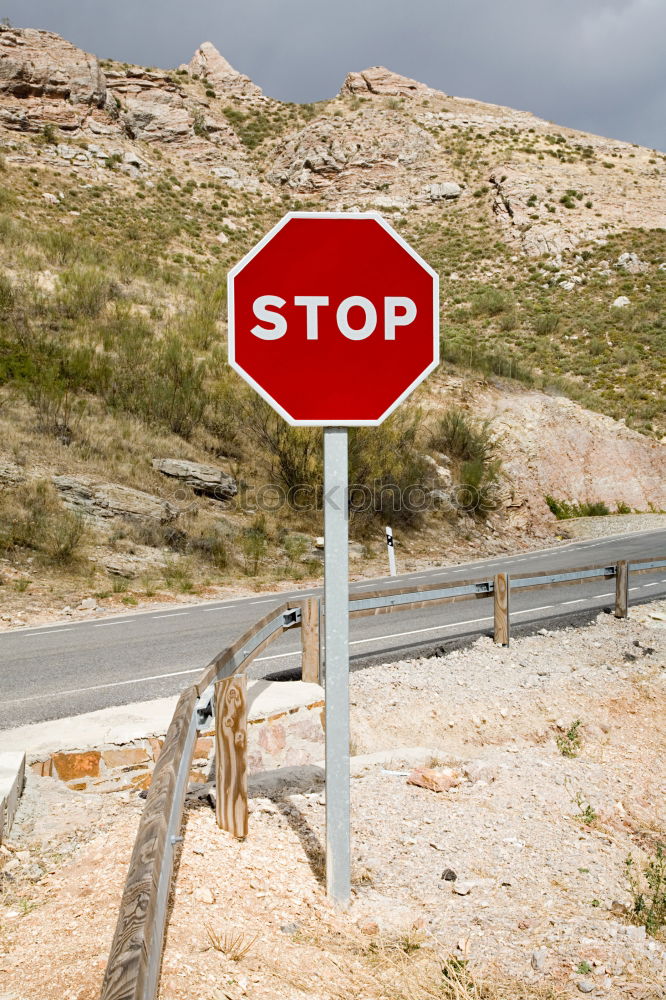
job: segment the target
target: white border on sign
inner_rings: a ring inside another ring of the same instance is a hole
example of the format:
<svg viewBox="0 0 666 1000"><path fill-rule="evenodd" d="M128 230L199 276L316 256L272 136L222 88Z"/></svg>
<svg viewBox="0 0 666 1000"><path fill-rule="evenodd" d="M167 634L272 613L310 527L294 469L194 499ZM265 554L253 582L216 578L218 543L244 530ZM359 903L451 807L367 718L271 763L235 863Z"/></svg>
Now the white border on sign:
<svg viewBox="0 0 666 1000"><path fill-rule="evenodd" d="M281 416L292 426L379 426L414 390L439 365L439 276L430 266L392 227L379 212L289 212L228 273L228 358L230 366ZM333 419L299 420L294 418L240 366L235 357L235 339L234 280L253 258L258 255L283 227L294 219L308 219L312 218L365 220L373 219L433 278L433 360L405 391L391 405L379 418L372 420L347 420Z"/></svg>

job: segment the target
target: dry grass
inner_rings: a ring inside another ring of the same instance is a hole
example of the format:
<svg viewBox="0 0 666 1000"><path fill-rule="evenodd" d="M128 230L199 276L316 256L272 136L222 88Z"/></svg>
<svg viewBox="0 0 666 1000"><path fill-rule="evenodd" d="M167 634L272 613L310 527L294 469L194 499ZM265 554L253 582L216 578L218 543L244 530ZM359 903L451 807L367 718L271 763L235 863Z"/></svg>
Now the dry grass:
<svg viewBox="0 0 666 1000"><path fill-rule="evenodd" d="M476 969L466 958L443 954L425 930L394 937L367 938L359 933L346 931L341 933L303 934L302 943L316 949L320 980L324 982L327 1000L347 1000L351 996L368 1000L564 1000L565 994L553 983L540 984L524 982L505 975L495 968ZM287 980L289 985L309 996L315 989L314 981L299 973L289 972ZM276 965L275 972L284 983L285 967Z"/></svg>
<svg viewBox="0 0 666 1000"><path fill-rule="evenodd" d="M209 943L209 948L224 954L234 962L239 962L248 955L258 938L258 933L252 937L239 930L233 928L217 933L209 926L205 927Z"/></svg>

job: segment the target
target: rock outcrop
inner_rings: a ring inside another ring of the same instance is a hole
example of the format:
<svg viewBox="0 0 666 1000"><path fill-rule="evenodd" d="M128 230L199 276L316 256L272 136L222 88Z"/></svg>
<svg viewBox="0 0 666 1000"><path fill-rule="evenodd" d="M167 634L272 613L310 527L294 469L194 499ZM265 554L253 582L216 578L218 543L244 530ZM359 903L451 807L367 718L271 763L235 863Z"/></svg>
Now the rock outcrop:
<svg viewBox="0 0 666 1000"><path fill-rule="evenodd" d="M106 81L97 59L51 32L28 29L19 29L0 25L0 92L19 98L41 98L66 100L74 104L84 104L102 107L106 99Z"/></svg>
<svg viewBox="0 0 666 1000"><path fill-rule="evenodd" d="M346 78L340 91L341 95L350 94L359 96L370 95L401 97L426 96L433 91L425 85L415 80L397 74L382 66L375 66L360 72L351 72Z"/></svg>
<svg viewBox="0 0 666 1000"><path fill-rule="evenodd" d="M612 511L619 501L638 511L666 509L666 448L608 416L587 410L575 401L534 391L518 390L499 392L495 389L479 394L477 404L480 412L493 419L493 427L499 436L504 457L504 471L515 487L526 495L533 510L548 516L544 498L548 494L559 500L586 502L604 501Z"/></svg>
<svg viewBox="0 0 666 1000"><path fill-rule="evenodd" d="M431 155L436 146L434 138L424 129L410 122L396 121L397 116L394 112L383 110L353 121L340 118L315 120L299 133L287 140L276 150L269 179L274 184L287 186L298 191L310 191L329 186L335 178L346 178L376 168L408 167Z"/></svg>
<svg viewBox="0 0 666 1000"><path fill-rule="evenodd" d="M165 475L177 479L198 494L207 496L217 500L223 501L233 498L238 492L237 484L234 479L218 467L186 460L166 459L154 459L152 463L153 468Z"/></svg>
<svg viewBox="0 0 666 1000"><path fill-rule="evenodd" d="M52 476L52 481L64 505L79 514L101 524L113 518L163 523L167 523L175 519L179 512L176 506L156 496L117 484L100 482L87 475L72 476L68 475Z"/></svg>
<svg viewBox="0 0 666 1000"><path fill-rule="evenodd" d="M251 79L235 70L211 42L204 42L197 50L188 66L180 67L187 70L191 76L201 77L217 91L227 94L243 97L262 97L262 90Z"/></svg>

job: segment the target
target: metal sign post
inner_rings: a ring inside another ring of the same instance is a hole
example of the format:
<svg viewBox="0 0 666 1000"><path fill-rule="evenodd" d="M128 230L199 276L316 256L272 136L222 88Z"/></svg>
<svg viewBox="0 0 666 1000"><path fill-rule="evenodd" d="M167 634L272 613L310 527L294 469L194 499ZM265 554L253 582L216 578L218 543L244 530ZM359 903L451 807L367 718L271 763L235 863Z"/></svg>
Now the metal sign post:
<svg viewBox="0 0 666 1000"><path fill-rule="evenodd" d="M350 779L349 664L348 493L348 433L346 427L324 427L324 436L325 632L326 802L326 874L328 895L337 905L345 906L349 903L351 874L350 818Z"/></svg>
<svg viewBox="0 0 666 1000"><path fill-rule="evenodd" d="M390 575L391 577L395 577L397 573L393 532L391 527L387 526L386 529L386 537L388 552Z"/></svg>
<svg viewBox="0 0 666 1000"><path fill-rule="evenodd" d="M228 356L230 366L292 427L324 427L326 778L327 884L329 897L343 907L350 900L350 870L348 541L348 427L378 427L439 363L439 276L377 212L297 212L285 216L228 274ZM364 269L358 269L358 248L363 251Z"/></svg>

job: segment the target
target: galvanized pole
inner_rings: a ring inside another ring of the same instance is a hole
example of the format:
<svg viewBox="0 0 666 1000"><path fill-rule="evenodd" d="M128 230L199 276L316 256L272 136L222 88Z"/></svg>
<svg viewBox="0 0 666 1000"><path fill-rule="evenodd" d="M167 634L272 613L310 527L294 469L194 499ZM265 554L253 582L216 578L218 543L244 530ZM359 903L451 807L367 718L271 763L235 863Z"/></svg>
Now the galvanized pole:
<svg viewBox="0 0 666 1000"><path fill-rule="evenodd" d="M325 427L324 432L325 629L326 794L326 875L328 896L340 906L348 905L350 898L351 863L350 829L349 632L348 530L348 433L345 427Z"/></svg>

